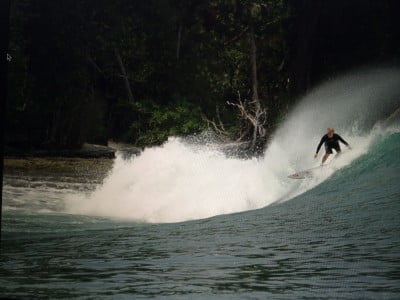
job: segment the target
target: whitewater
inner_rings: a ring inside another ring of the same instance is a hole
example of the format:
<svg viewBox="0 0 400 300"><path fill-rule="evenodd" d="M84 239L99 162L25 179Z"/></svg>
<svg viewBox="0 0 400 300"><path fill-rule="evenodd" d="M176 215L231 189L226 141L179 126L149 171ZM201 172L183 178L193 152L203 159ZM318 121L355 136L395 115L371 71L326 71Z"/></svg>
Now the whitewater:
<svg viewBox="0 0 400 300"><path fill-rule="evenodd" d="M162 146L147 148L138 156L128 161L118 154L112 169L101 185L94 192L86 193L77 192L68 194L64 200L66 213L107 217L140 222L165 223L193 220L257 209L276 203L287 201L319 185L339 170L350 166L354 160L368 153L371 146L389 134L399 131L398 118L389 118L400 106L400 71L395 68L382 68L353 72L322 84L302 98L273 135L263 155L259 158L242 159L225 154L218 145L210 141L195 142L191 139L172 137ZM291 180L286 177L296 171L320 165L321 153L317 161L313 158L317 144L328 127L332 127L351 144L352 150L348 150L344 147L340 159L331 158L325 167L309 180Z"/></svg>

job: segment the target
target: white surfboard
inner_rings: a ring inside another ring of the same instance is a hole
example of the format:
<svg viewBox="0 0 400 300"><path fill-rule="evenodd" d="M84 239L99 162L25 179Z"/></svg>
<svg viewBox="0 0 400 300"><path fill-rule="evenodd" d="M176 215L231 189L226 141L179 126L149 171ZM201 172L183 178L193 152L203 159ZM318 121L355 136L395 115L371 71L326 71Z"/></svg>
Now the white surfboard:
<svg viewBox="0 0 400 300"><path fill-rule="evenodd" d="M304 179L313 177L314 172L319 169L323 167L325 165L321 165L323 166L320 166L305 170L296 172L296 173L289 175L288 178L295 179Z"/></svg>

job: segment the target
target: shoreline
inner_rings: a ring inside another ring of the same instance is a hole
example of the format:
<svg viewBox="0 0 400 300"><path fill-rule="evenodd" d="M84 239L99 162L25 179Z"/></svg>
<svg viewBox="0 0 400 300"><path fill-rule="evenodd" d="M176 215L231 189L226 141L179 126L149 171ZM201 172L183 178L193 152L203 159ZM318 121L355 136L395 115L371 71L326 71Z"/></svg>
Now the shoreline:
<svg viewBox="0 0 400 300"><path fill-rule="evenodd" d="M108 146L95 144L84 143L79 149L42 149L38 148L24 149L6 146L4 148L4 157L7 158L23 159L34 158L55 158L61 159L65 158L98 159L114 159L116 156L116 151L121 152L127 155L139 155L142 149L126 144L110 143Z"/></svg>
<svg viewBox="0 0 400 300"><path fill-rule="evenodd" d="M41 158L50 157L54 158L58 157L59 158L107 158L111 159L115 158L116 149L107 146L92 144L84 143L80 148L76 149L33 149L20 149L12 147L4 147L4 157L15 158L32 158L30 157Z"/></svg>
<svg viewBox="0 0 400 300"><path fill-rule="evenodd" d="M3 172L10 173L45 171L60 173L85 173L89 175L100 172L106 172L111 169L114 163L114 159L106 158L88 158L66 157L4 157L4 167Z"/></svg>

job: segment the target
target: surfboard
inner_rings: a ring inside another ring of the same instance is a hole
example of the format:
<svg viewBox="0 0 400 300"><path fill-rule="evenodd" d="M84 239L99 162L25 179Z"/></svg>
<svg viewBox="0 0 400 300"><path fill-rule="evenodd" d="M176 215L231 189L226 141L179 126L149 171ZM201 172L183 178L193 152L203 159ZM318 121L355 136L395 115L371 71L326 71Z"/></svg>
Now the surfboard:
<svg viewBox="0 0 400 300"><path fill-rule="evenodd" d="M295 173L288 176L288 178L295 179L304 179L313 177L314 172L319 169L323 167L324 165L323 166L313 167L315 168L308 169L301 171L299 171Z"/></svg>

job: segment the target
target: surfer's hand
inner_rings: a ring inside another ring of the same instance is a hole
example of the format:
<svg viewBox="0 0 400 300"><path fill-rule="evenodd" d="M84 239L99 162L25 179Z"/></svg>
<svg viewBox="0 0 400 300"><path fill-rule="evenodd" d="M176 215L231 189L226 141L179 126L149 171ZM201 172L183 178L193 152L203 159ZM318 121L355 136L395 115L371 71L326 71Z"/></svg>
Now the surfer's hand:
<svg viewBox="0 0 400 300"><path fill-rule="evenodd" d="M316 153L314 156L314 158L317 158L318 154Z"/></svg>

